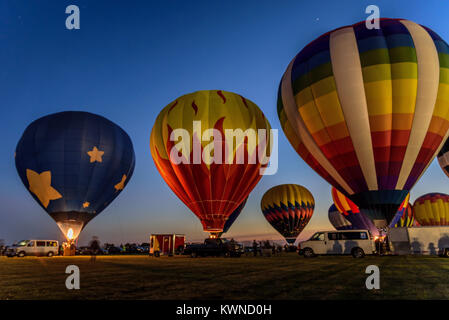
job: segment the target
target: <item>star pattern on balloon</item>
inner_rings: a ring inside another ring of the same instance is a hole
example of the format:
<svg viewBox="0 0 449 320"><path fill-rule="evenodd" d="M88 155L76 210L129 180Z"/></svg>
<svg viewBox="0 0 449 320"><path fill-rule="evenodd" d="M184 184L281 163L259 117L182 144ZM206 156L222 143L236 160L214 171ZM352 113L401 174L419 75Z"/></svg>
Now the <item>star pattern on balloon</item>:
<svg viewBox="0 0 449 320"><path fill-rule="evenodd" d="M120 182L115 185L114 187L116 190L117 191L122 190L124 189L124 185L127 177L126 175L123 175Z"/></svg>
<svg viewBox="0 0 449 320"><path fill-rule="evenodd" d="M83 208L86 208L90 206L90 203L87 201L83 203Z"/></svg>
<svg viewBox="0 0 449 320"><path fill-rule="evenodd" d="M87 152L87 153L90 157L90 163L97 162L102 162L102 157L104 153L104 151L99 150L95 145L92 150Z"/></svg>
<svg viewBox="0 0 449 320"><path fill-rule="evenodd" d="M40 174L30 169L26 169L26 175L28 180L29 186L30 191L38 198L42 205L46 208L48 207L50 201L62 198L62 196L56 189L51 186L51 171L44 171L40 173Z"/></svg>

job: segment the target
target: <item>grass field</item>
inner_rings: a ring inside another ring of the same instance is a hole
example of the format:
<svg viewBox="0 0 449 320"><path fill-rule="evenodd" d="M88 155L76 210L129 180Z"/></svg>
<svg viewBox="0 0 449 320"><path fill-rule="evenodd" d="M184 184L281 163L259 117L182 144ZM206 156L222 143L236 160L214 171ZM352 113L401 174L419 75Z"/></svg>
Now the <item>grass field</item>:
<svg viewBox="0 0 449 320"><path fill-rule="evenodd" d="M318 257L311 259L306 259L295 254L287 254L277 257L205 258L193 258L181 256L156 258L145 256L108 256L98 257L96 263L91 264L88 256L40 258L33 257L13 258L0 257L0 299L271 299L445 299L449 299L449 259L434 257L410 256L368 257L361 259L343 256ZM81 290L67 290L65 286L65 267L74 263L80 268ZM371 263L380 267L380 290L367 290L365 286L366 277L365 270Z"/></svg>

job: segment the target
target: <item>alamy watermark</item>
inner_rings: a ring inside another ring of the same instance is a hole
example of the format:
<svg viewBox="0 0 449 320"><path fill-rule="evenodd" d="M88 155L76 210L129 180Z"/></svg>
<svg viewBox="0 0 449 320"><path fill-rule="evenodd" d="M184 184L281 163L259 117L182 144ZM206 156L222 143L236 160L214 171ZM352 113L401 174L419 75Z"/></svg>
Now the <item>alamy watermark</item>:
<svg viewBox="0 0 449 320"><path fill-rule="evenodd" d="M207 165L216 164L259 164L262 166L258 172L262 175L272 175L276 173L278 168L278 129L272 129L269 130L261 129L256 130L251 128L245 130L239 129L224 129L224 138L221 130L210 128L202 131L201 126L201 121L193 121L193 136L192 138L188 130L181 128L174 129L171 133L169 139L175 143L170 152L170 161L176 165L183 164L199 164L203 163ZM202 142L210 142L203 147Z"/></svg>

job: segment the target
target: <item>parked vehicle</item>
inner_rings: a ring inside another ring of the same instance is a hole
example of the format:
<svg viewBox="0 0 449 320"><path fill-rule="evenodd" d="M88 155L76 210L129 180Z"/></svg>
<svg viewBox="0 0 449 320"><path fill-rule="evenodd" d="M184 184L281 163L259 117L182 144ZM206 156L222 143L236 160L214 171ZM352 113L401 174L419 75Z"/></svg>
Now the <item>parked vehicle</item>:
<svg viewBox="0 0 449 320"><path fill-rule="evenodd" d="M185 235L179 234L152 234L150 237L149 250L149 254L158 257L161 255L173 256L175 254L180 254L184 251L185 241Z"/></svg>
<svg viewBox="0 0 449 320"><path fill-rule="evenodd" d="M76 250L76 255L90 255L94 254L90 246L81 246L83 247L78 247ZM104 249L100 248L101 249L94 253L97 255L107 254L108 251Z"/></svg>
<svg viewBox="0 0 449 320"><path fill-rule="evenodd" d="M121 254L122 250L118 247L112 246L107 246L109 247L105 248L105 254L114 255Z"/></svg>
<svg viewBox="0 0 449 320"><path fill-rule="evenodd" d="M449 227L431 226L422 226L418 227L414 227L406 228L408 227L391 228L388 233L388 237L391 251L395 254L401 255L410 254L437 255L447 257L449 257Z"/></svg>
<svg viewBox="0 0 449 320"><path fill-rule="evenodd" d="M7 257L11 257L18 256L16 257L33 256L46 256L51 257L58 254L59 250L59 245L58 241L54 240L23 240L9 248L6 253Z"/></svg>
<svg viewBox="0 0 449 320"><path fill-rule="evenodd" d="M372 254L376 253L375 241L368 230L344 230L340 231L327 231L315 233L309 240L302 242L298 245L299 253L301 255L308 258L318 255L326 255L324 254L339 255L350 254L355 258L359 258L363 257L367 254Z"/></svg>
<svg viewBox="0 0 449 320"><path fill-rule="evenodd" d="M217 256L236 257L240 257L244 252L243 246L235 241L228 241L227 239L221 238L214 239L212 238L208 238L201 244L191 244L185 247L184 254L190 255L191 257L206 256Z"/></svg>

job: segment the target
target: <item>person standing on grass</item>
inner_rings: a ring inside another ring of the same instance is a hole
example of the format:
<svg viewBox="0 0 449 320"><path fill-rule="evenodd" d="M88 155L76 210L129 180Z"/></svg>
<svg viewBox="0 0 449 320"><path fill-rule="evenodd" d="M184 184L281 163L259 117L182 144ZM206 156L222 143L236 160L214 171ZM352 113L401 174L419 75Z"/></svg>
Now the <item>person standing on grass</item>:
<svg viewBox="0 0 449 320"><path fill-rule="evenodd" d="M253 245L252 243L253 251L254 256L257 256L258 246L257 242L255 241L257 240L253 240Z"/></svg>
<svg viewBox="0 0 449 320"><path fill-rule="evenodd" d="M91 253L91 263L95 263L96 261L96 255L99 253L100 249L100 244L98 238L99 237L94 236L92 239L92 240L89 245Z"/></svg>

